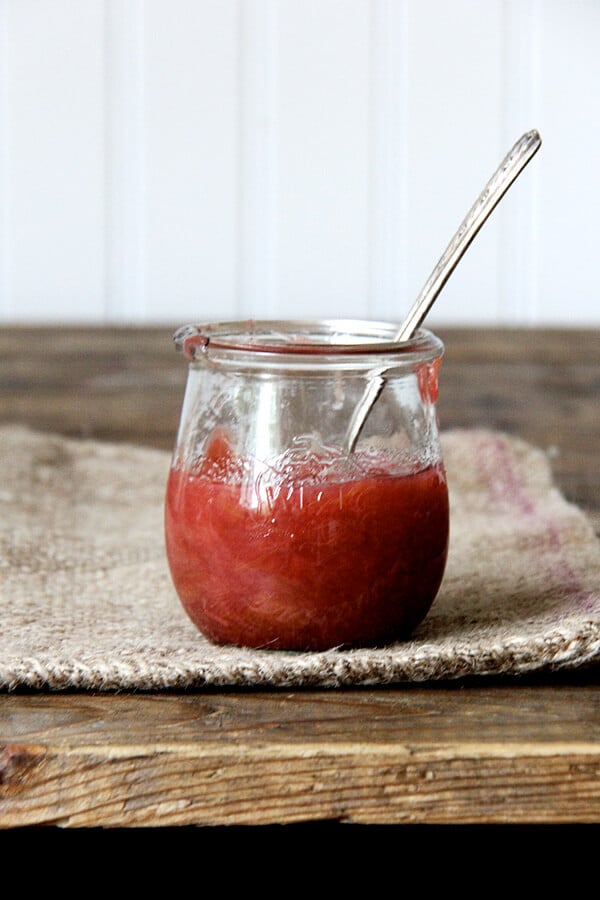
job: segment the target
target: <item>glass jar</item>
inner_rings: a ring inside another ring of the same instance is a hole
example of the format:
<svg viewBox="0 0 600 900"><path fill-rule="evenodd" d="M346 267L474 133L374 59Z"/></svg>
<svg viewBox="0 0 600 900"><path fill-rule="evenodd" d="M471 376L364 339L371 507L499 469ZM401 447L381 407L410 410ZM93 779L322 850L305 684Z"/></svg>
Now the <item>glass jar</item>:
<svg viewBox="0 0 600 900"><path fill-rule="evenodd" d="M184 609L201 632L214 643L269 649L308 650L380 645L407 637L428 612L441 585L447 554L449 526L448 491L439 438L436 405L443 342L424 328L409 342L394 343L395 323L353 320L247 321L184 326L175 333L174 342L188 361L188 375L165 499L166 549L172 580ZM373 379L379 379L378 395L354 440L348 445L349 424Z"/></svg>

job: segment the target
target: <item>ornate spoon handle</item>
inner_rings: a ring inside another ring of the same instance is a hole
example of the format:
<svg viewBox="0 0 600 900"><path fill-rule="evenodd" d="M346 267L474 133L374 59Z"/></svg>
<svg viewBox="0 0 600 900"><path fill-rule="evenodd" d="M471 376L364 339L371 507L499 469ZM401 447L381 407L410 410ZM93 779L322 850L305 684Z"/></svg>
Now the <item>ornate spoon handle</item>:
<svg viewBox="0 0 600 900"><path fill-rule="evenodd" d="M541 138L536 129L522 135L504 158L465 217L443 253L415 301L401 327L393 338L397 342L409 340L422 322L461 258L488 217L517 177L541 146ZM384 370L373 371L365 390L355 409L346 434L345 445L346 452L352 452L370 410L380 393L384 383Z"/></svg>

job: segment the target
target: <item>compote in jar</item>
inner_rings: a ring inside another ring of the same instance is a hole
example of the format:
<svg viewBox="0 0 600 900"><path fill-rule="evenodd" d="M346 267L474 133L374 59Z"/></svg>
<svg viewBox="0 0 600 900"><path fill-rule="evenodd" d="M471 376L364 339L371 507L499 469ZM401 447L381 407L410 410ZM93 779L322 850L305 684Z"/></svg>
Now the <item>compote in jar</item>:
<svg viewBox="0 0 600 900"><path fill-rule="evenodd" d="M166 492L165 525L167 556L173 583L185 611L201 632L214 643L278 650L310 650L381 645L408 637L427 614L439 590L446 564L449 528L448 491L439 438L436 405L442 341L423 328L408 342L394 343L397 324L354 320L250 321L183 326L175 335L175 342L189 363L187 381ZM382 386L356 440L348 447L348 426L372 378L380 378Z"/></svg>

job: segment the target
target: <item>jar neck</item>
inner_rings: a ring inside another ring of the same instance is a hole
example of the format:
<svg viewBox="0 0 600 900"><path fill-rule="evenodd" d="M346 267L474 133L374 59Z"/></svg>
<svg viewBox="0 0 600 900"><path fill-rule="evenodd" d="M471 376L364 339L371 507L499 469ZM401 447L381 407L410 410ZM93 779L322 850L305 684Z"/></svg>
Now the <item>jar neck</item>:
<svg viewBox="0 0 600 900"><path fill-rule="evenodd" d="M191 363L210 364L243 369L263 369L267 371L362 371L412 368L441 358L444 350L442 340L426 329L420 329L410 341L398 342L393 339L398 326L394 323L363 320L325 320L299 321L261 320L257 321L241 321L183 326L174 335L175 346Z"/></svg>

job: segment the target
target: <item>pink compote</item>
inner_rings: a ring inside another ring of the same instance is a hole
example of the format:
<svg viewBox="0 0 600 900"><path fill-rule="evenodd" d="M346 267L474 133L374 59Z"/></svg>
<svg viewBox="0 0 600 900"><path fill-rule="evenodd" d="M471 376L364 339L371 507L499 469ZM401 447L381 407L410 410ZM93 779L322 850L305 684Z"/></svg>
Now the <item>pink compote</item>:
<svg viewBox="0 0 600 900"><path fill-rule="evenodd" d="M168 480L165 508L166 547L173 582L185 610L197 627L213 642L257 648L308 650L381 644L407 636L429 611L441 584L447 556L449 521L447 481L442 463L406 470L395 455L382 450L358 451L351 458L333 459L314 453L251 478L249 461L235 455L225 431L217 428L201 458L186 467L173 463Z"/></svg>

